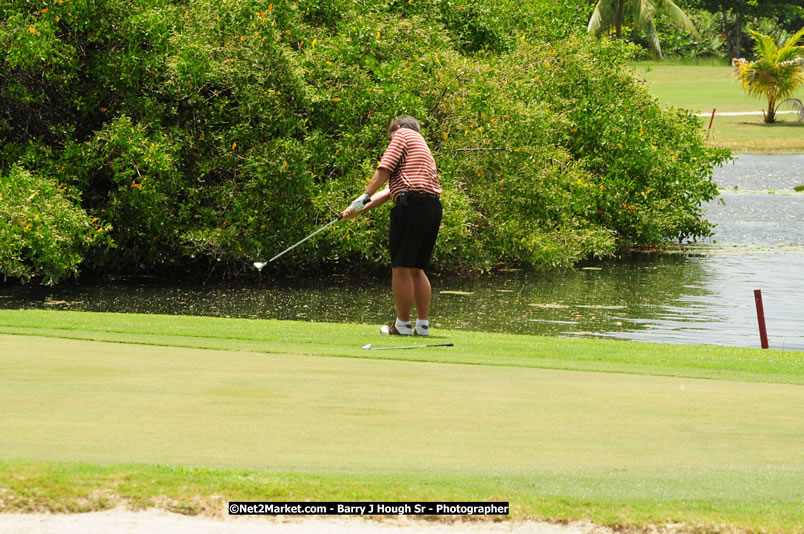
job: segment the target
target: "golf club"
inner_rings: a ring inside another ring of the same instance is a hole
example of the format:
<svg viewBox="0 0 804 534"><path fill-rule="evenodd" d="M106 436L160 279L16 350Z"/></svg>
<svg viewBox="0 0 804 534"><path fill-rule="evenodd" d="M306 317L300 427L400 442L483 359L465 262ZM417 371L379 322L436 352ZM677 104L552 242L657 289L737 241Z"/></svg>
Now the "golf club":
<svg viewBox="0 0 804 534"><path fill-rule="evenodd" d="M340 220L341 220L341 216L338 217L298 242L276 255L267 262L254 262L253 264L260 272L268 263L272 262L278 258L294 248Z"/></svg>
<svg viewBox="0 0 804 534"><path fill-rule="evenodd" d="M454 346L453 343L439 344L417 345L408 346L388 347L372 347L371 342L361 347L365 350L380 350L403 349L409 349L431 347L441 347Z"/></svg>

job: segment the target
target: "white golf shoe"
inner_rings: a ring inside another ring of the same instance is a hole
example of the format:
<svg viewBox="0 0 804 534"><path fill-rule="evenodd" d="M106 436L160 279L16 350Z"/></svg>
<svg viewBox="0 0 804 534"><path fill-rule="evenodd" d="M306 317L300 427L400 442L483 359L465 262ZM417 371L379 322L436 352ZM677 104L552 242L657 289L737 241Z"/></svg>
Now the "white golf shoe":
<svg viewBox="0 0 804 534"><path fill-rule="evenodd" d="M409 323L406 324L395 321L387 325L382 326L380 330L381 334L388 335L399 335L408 336L413 335L414 331L412 325Z"/></svg>

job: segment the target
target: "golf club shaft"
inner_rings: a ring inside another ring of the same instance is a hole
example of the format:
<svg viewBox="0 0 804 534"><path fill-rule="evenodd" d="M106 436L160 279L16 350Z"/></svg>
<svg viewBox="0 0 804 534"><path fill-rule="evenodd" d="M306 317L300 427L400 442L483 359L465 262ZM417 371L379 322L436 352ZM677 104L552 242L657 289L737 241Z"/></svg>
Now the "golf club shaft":
<svg viewBox="0 0 804 534"><path fill-rule="evenodd" d="M269 263L272 262L289 251L296 247L317 234L335 223L341 219L340 215L339 217L322 227L298 242L281 252L269 260Z"/></svg>
<svg viewBox="0 0 804 534"><path fill-rule="evenodd" d="M424 348L429 347L438 347L453 346L453 343L448 343L444 344L439 344L417 345L408 346L392 347L372 347L371 350L379 350L402 349Z"/></svg>

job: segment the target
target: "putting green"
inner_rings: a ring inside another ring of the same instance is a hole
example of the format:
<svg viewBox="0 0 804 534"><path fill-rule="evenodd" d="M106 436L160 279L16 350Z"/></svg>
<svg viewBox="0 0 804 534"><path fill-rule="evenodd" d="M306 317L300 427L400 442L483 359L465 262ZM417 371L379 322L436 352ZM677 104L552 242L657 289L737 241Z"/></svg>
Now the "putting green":
<svg viewBox="0 0 804 534"><path fill-rule="evenodd" d="M204 499L279 500L509 500L515 517L587 519L610 525L636 526L676 521L707 530L720 526L793 533L804 521L804 385L804 355L795 352L552 338L446 331L428 342L454 342L456 346L394 351L361 350L365 340L388 346L372 327L294 322L0 310L0 484L0 509L84 510L107 507L111 501L100 496L115 494L146 506L167 495L183 510L197 509Z"/></svg>
<svg viewBox="0 0 804 534"><path fill-rule="evenodd" d="M28 337L0 336L5 386L0 394L1 449L6 458L72 462L173 464L299 472L363 472L446 473L524 477L551 474L639 473L649 479L725 472L753 482L738 492L767 490L791 476L804 477L804 388L794 385L415 362L335 358L143 346ZM26 351L13 350L23 339Z"/></svg>

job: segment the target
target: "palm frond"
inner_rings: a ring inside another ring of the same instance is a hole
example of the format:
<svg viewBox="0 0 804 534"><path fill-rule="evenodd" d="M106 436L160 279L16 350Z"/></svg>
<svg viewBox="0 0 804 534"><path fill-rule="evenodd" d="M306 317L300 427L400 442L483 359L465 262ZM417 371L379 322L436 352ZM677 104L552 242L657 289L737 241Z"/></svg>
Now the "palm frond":
<svg viewBox="0 0 804 534"><path fill-rule="evenodd" d="M804 57L804 46L798 46L798 42L804 38L804 27L800 31L795 34L784 44L782 48L778 50L777 57L777 61L780 62L792 61L799 57Z"/></svg>
<svg viewBox="0 0 804 534"><path fill-rule="evenodd" d="M700 35L692 21L680 7L671 0L657 0L657 7L658 11L667 16L670 22L679 28L700 39Z"/></svg>
<svg viewBox="0 0 804 534"><path fill-rule="evenodd" d="M587 27L588 33L599 36L612 28L614 24L618 4L618 0L598 0Z"/></svg>
<svg viewBox="0 0 804 534"><path fill-rule="evenodd" d="M662 56L660 44L658 35L653 19L649 19L646 29L646 37L651 48L653 50L657 57L661 58Z"/></svg>
<svg viewBox="0 0 804 534"><path fill-rule="evenodd" d="M800 47L790 47L786 46L778 50L777 55L777 60L779 63L791 61L795 60L800 54Z"/></svg>
<svg viewBox="0 0 804 534"><path fill-rule="evenodd" d="M765 94L764 83L765 78L762 76L763 70L754 62L746 62L744 61L736 65L737 70L736 77L740 82L746 92L751 96L760 96Z"/></svg>
<svg viewBox="0 0 804 534"><path fill-rule="evenodd" d="M804 102L798 99L794 98L789 98L779 103L776 110L783 109L789 109L797 113L798 119L800 121L804 121Z"/></svg>
<svg viewBox="0 0 804 534"><path fill-rule="evenodd" d="M798 46L798 41L804 41L804 27L795 34L785 43L785 47L789 46L794 47Z"/></svg>
<svg viewBox="0 0 804 534"><path fill-rule="evenodd" d="M638 13L637 19L636 21L642 29L647 29L649 20L650 21L657 15L658 9L656 2L653 0L636 0L636 6Z"/></svg>
<svg viewBox="0 0 804 534"><path fill-rule="evenodd" d="M755 42L754 51L758 58L772 62L776 62L777 47L772 37L765 35L753 30L749 30Z"/></svg>

